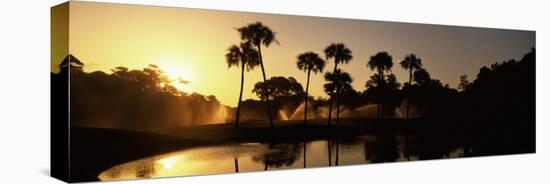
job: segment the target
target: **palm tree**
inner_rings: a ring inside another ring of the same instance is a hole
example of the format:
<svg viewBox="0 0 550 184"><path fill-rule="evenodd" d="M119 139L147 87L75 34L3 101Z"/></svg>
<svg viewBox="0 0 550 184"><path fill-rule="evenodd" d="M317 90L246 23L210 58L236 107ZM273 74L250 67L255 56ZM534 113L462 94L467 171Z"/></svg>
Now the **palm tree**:
<svg viewBox="0 0 550 184"><path fill-rule="evenodd" d="M337 65L340 63L346 64L353 59L352 53L350 49L346 47L343 43L333 43L330 45L324 50L325 54L327 60L333 58L335 63L333 73L336 73L337 69ZM329 108L328 117L328 125L331 126L332 116L331 118L332 110L333 96L330 96ZM338 115L339 113L339 93L336 93L337 113ZM337 115L337 124L339 124L339 118ZM336 89L334 89L338 92L340 90ZM337 81L338 79L339 78L334 79Z"/></svg>
<svg viewBox="0 0 550 184"><path fill-rule="evenodd" d="M257 23L252 23L245 26L237 29L240 34L242 40L249 42L253 45L257 47L258 52L259 56L259 61L261 66L263 79L265 84L266 78L265 69L261 51L261 45L268 47L274 42L278 44L278 42L275 37L275 34L269 27L265 26L260 22L255 22ZM266 102L268 110L268 114L270 122L270 126L273 127L273 119L272 115L271 106L269 99L266 99Z"/></svg>
<svg viewBox="0 0 550 184"><path fill-rule="evenodd" d="M238 67L240 64L241 70L241 80L240 91L236 115L235 123L235 127L239 128L240 112L241 104L243 91L245 68L248 71L252 70L256 66L260 64L258 52L253 48L250 42L244 42L239 45L233 45L228 49L228 53L225 55L227 64L229 68L233 66Z"/></svg>
<svg viewBox="0 0 550 184"><path fill-rule="evenodd" d="M368 60L367 67L371 67L371 70L376 70L378 71L379 83L378 88L379 98L378 102L377 107L378 118L381 119L383 118L383 109L382 105L383 101L381 91L385 86L385 77L384 72L387 71L391 71L391 67L393 66L392 58L391 54L390 56L387 52L379 52L373 56L371 56L369 62Z"/></svg>
<svg viewBox="0 0 550 184"><path fill-rule="evenodd" d="M419 58L414 54L410 54L406 56L405 57L400 63L401 67L404 69L409 70L409 86L413 85L412 84L411 81L412 83L413 70L417 70L422 68L422 66L421 59ZM410 94L407 94L407 99L406 114L406 118L409 119L409 114Z"/></svg>
<svg viewBox="0 0 550 184"><path fill-rule="evenodd" d="M326 62L326 61L319 57L319 55L313 52L307 52L297 56L297 65L298 69L302 70L306 72L307 72L307 78L305 94L304 119L304 124L306 124L307 120L308 95L309 84L310 78L310 74L313 70L314 74L315 74L319 72L322 72L325 66Z"/></svg>
<svg viewBox="0 0 550 184"><path fill-rule="evenodd" d="M353 80L350 75L346 72L342 72L339 68L333 73L329 72L325 73L324 77L326 81L328 81L329 82L324 84L324 91L331 96L335 94L339 94L340 92L345 91L352 90L352 88L351 84ZM336 119L337 117L337 126L339 126L339 108L337 108ZM338 102L338 97L337 100Z"/></svg>

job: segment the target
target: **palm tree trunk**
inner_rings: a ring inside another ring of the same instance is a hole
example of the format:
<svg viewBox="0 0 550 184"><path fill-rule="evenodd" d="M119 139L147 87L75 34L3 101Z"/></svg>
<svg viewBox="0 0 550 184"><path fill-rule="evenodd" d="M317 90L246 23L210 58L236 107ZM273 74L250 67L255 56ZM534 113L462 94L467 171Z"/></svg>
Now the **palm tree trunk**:
<svg viewBox="0 0 550 184"><path fill-rule="evenodd" d="M304 115L304 124L308 123L307 122L307 114L308 110L307 112L308 102L308 91L309 87L310 75L311 69L308 69L307 78L306 86L305 97Z"/></svg>
<svg viewBox="0 0 550 184"><path fill-rule="evenodd" d="M266 82L266 76L263 61L261 50L261 46L259 44L258 46L258 50L260 62L262 73L264 84L268 84ZM272 114L271 110L271 106L269 98L266 98L265 100L267 105L268 111L268 115L270 123L270 127L274 127ZM264 85L264 90L267 91L267 85Z"/></svg>
<svg viewBox="0 0 550 184"><path fill-rule="evenodd" d="M244 64L242 64L241 69L241 79L240 92L238 104L236 113L235 126L237 129L239 126L240 116L240 112L242 97L243 92L244 78L244 71L245 67Z"/></svg>
<svg viewBox="0 0 550 184"><path fill-rule="evenodd" d="M411 83L412 75L412 68L410 68L409 77L409 91L407 93L407 99L406 114L406 118L408 121L409 117L409 112L410 96L410 87L412 87Z"/></svg>
<svg viewBox="0 0 550 184"><path fill-rule="evenodd" d="M410 95L411 97L410 92L412 86L411 82L412 76L412 68L410 68L409 77L409 91L407 93L407 98L406 115L406 119L409 120L409 115ZM410 156L409 143L409 139L407 134L405 137L406 138L405 143L406 144L407 160L410 161Z"/></svg>
<svg viewBox="0 0 550 184"><path fill-rule="evenodd" d="M379 101L379 107L378 107L380 112L379 119L382 120L383 120L383 115L384 117L383 111L384 107L383 106L383 99L385 87L385 80L383 72L380 68L379 70L379 77L380 82L379 87L380 87L379 94L380 92Z"/></svg>
<svg viewBox="0 0 550 184"><path fill-rule="evenodd" d="M336 96L337 94L336 99L336 112L337 110L336 115L336 126L339 127L339 121L340 107L339 109L340 105L340 99L339 90L337 86Z"/></svg>
<svg viewBox="0 0 550 184"><path fill-rule="evenodd" d="M340 101L340 97L339 92L340 94L339 83L339 75L335 75L335 78L336 76L334 83L335 81L336 97L336 126L339 127L339 123ZM338 62L335 57L335 65L334 74L336 74L336 70L337 70L336 66Z"/></svg>
<svg viewBox="0 0 550 184"><path fill-rule="evenodd" d="M380 103L381 105L380 96L380 90L378 90L377 94L378 92L378 97L379 99L377 101L377 118L379 121L381 117L380 114L381 114L380 111Z"/></svg>
<svg viewBox="0 0 550 184"><path fill-rule="evenodd" d="M330 94L329 106L328 113L328 125L330 128L331 124L331 121L332 117L331 113L333 101L333 94Z"/></svg>
<svg viewBox="0 0 550 184"><path fill-rule="evenodd" d="M380 108L381 114L380 112L381 116L381 120L385 119L384 118L384 97L381 98Z"/></svg>
<svg viewBox="0 0 550 184"><path fill-rule="evenodd" d="M377 119L379 120L381 119L381 115L380 111L381 112L380 108L381 100L381 87L379 83L377 87L376 86L376 91L375 95L376 93L377 103Z"/></svg>
<svg viewBox="0 0 550 184"><path fill-rule="evenodd" d="M332 118L332 107L334 94L333 93L330 97L328 117L328 123L329 127L331 126ZM333 73L335 74L337 69L337 64L338 64L335 58L335 64Z"/></svg>

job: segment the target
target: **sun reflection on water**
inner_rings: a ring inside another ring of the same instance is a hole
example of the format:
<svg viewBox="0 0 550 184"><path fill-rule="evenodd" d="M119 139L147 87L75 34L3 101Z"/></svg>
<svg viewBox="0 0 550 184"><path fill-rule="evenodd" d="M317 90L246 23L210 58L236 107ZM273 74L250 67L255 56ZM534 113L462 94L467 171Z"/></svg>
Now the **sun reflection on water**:
<svg viewBox="0 0 550 184"><path fill-rule="evenodd" d="M334 141L330 144L325 140L306 142L307 165L304 159L304 143L259 143L255 142L249 143L228 144L193 148L145 158L129 162L112 167L102 172L98 177L101 181L168 177L227 173L285 169L292 168L302 168L305 163L308 168L315 167L320 167L332 165L349 165L391 161L407 161L404 152L406 147L402 136L397 136L387 140L382 140L383 137L369 136L360 136L355 141L339 143L339 150ZM449 150L445 158L461 157L462 151ZM418 156L411 156L409 160L418 160ZM391 145L381 145L382 142Z"/></svg>
<svg viewBox="0 0 550 184"><path fill-rule="evenodd" d="M175 157L170 157L158 160L156 162L162 165L164 168L169 169L173 167L174 165L175 164L180 161L183 160L183 156L173 156Z"/></svg>

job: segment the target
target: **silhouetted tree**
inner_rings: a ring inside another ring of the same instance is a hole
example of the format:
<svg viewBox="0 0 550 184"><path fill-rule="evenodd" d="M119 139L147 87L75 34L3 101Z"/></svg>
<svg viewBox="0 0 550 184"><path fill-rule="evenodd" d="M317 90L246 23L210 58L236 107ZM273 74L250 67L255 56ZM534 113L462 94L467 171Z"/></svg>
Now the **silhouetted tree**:
<svg viewBox="0 0 550 184"><path fill-rule="evenodd" d="M256 162L260 162L264 164L264 170L266 170L270 167L274 167L279 168L283 166L289 166L293 165L298 158L300 152L301 144L297 143L270 143L269 148L276 151L263 152L258 155L252 156L252 160Z"/></svg>
<svg viewBox="0 0 550 184"><path fill-rule="evenodd" d="M295 78L291 77L286 78L281 76L275 76L264 82L257 82L254 86L252 92L256 94L260 99L265 100L272 100L278 97L283 97L297 95L303 95L304 93L303 87L297 82Z"/></svg>
<svg viewBox="0 0 550 184"><path fill-rule="evenodd" d="M307 74L307 78L305 94L304 111L304 124L306 124L307 120L308 96L309 84L310 78L310 74L313 70L314 74L315 74L319 72L322 72L325 66L326 61L320 58L319 55L313 52L305 52L307 53L300 54L297 58L297 65L298 69L305 71Z"/></svg>
<svg viewBox="0 0 550 184"><path fill-rule="evenodd" d="M384 72L389 71L391 71L393 64L392 60L392 56L390 55L386 52L379 52L373 56L371 56L369 62L368 60L367 67L371 67L371 70L377 70L378 72L378 88L383 89L385 84L385 79ZM378 102L377 107L378 118L381 119L383 118L383 107L382 109L383 101L383 95L380 89L379 91L378 98L379 98Z"/></svg>
<svg viewBox="0 0 550 184"><path fill-rule="evenodd" d="M325 54L327 60L333 58L334 58L334 64L335 62L333 73L337 73L337 66L339 63L346 64L352 60L353 58L351 50L348 48L342 43L332 43L324 50ZM331 95L330 98L329 106L328 123L329 127L331 125L332 117L331 117L333 98L335 94L336 96L337 115L339 112L339 95L338 91L340 91L339 89L335 89L336 93ZM338 78L337 78L332 81L338 81ZM339 120L337 116L337 124ZM334 86L338 87L338 84Z"/></svg>
<svg viewBox="0 0 550 184"><path fill-rule="evenodd" d="M368 89L375 89L380 87L384 87L389 89L390 90L398 90L401 85L397 80L395 75L393 74L389 74L385 76L385 81L382 83L386 85L385 86L381 86L380 79L379 81L380 78L378 74L375 74L370 77L370 78L366 83L365 87Z"/></svg>
<svg viewBox="0 0 550 184"><path fill-rule="evenodd" d="M402 90L400 90L401 84L397 80L395 75L391 73L385 75L385 81L380 82L380 76L376 73L371 75L369 79L365 84L366 90L361 94L361 98L355 101L362 101L362 104L366 104L373 103L377 104L380 100L382 94L383 94L384 102L383 111L385 112L394 113L391 109L393 109L401 104L402 98ZM389 113L385 113L386 116Z"/></svg>
<svg viewBox="0 0 550 184"><path fill-rule="evenodd" d="M404 69L409 70L409 80L408 85L412 85L411 81L413 76L413 71L416 70L421 69L422 67L421 59L419 58L414 54L410 54L406 56L405 57L400 63L401 67ZM406 114L406 118L409 119L410 98L410 94L408 93L407 93L407 99Z"/></svg>
<svg viewBox="0 0 550 184"><path fill-rule="evenodd" d="M235 123L235 127L239 126L240 115L241 105L243 91L245 68L248 72L253 69L260 64L259 55L257 51L253 48L250 42L244 42L239 45L241 46L233 45L228 49L228 53L225 55L227 64L229 68L233 66L237 67L241 66L241 81L240 90L237 108L236 115Z"/></svg>
<svg viewBox="0 0 550 184"><path fill-rule="evenodd" d="M487 155L521 153L534 153L536 149L536 55L534 47L530 52L526 54L519 61L514 59L495 63L489 66L482 67L477 75L477 78L464 90L460 94L464 97L459 101L465 106L462 108L465 115L457 116L467 123L463 126L468 128L464 134L468 135L467 138L469 145L474 151L473 155Z"/></svg>
<svg viewBox="0 0 550 184"><path fill-rule="evenodd" d="M414 77L414 81L421 86L424 86L429 84L432 79L431 78L430 74L424 69L420 69L420 70L415 71L413 75Z"/></svg>
<svg viewBox="0 0 550 184"><path fill-rule="evenodd" d="M365 160L366 160L372 163L395 162L399 156L399 152L396 145L397 144L395 136L385 133L379 133L376 138L376 142L374 144L370 144L364 143L364 147L369 149L365 149Z"/></svg>
<svg viewBox="0 0 550 184"><path fill-rule="evenodd" d="M68 56L67 61L60 65L60 74L52 74L52 85L59 85L70 82L70 91L72 97L70 101L71 109L71 127L86 127L113 128L146 131L153 131L163 127L174 127L195 125L201 123L226 122L225 117L220 112L230 109L220 104L214 96L204 96L196 93L190 94L180 91L172 85L176 82L187 82L183 80L171 80L155 65L150 65L140 70L131 69L121 66L112 69L112 74L108 74L102 71L84 72L83 63L79 61L73 56ZM69 67L71 71L70 81L66 80ZM77 98L83 96L87 98Z"/></svg>
<svg viewBox="0 0 550 184"><path fill-rule="evenodd" d="M457 87L458 90L463 91L467 89L470 84L471 84L467 78L467 75L461 75L460 77L460 81Z"/></svg>
<svg viewBox="0 0 550 184"><path fill-rule="evenodd" d="M242 40L249 42L258 48L259 59L262 71L263 81L266 82L267 78L265 73L265 69L261 49L261 45L268 47L270 46L272 42L278 43L277 39L275 38L275 34L269 27L265 26L260 22L255 22L257 23L252 23L245 26L237 29L240 34ZM268 114L271 128L273 126L273 120L270 101L267 98L266 102L268 110Z"/></svg>
<svg viewBox="0 0 550 184"><path fill-rule="evenodd" d="M337 94L343 91L353 90L351 85L352 79L350 75L346 72L342 72L339 68L333 73L329 72L325 73L324 77L325 79L328 83L323 84L324 90L329 96ZM336 116L337 120L336 122L338 127L339 125L339 110L337 110ZM329 110L329 114L331 114L330 108ZM336 108L339 109L339 107Z"/></svg>

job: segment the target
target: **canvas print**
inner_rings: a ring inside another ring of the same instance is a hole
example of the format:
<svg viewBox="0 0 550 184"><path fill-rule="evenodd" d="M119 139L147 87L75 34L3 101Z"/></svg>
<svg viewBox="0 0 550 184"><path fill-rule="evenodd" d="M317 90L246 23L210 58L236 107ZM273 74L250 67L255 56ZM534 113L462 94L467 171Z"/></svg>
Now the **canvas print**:
<svg viewBox="0 0 550 184"><path fill-rule="evenodd" d="M153 6L71 1L51 8L52 176L68 182L122 180L294 169L484 156L535 153L535 76L536 56L535 31L452 26L241 12Z"/></svg>

